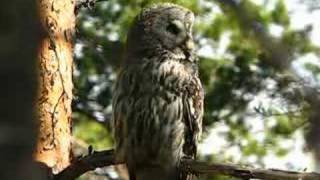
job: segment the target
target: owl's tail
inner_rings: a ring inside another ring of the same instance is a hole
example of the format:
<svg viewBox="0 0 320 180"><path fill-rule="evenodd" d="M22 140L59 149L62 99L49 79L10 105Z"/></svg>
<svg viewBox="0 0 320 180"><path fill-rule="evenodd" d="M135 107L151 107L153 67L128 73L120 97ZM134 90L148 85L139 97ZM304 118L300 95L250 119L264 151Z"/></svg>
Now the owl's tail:
<svg viewBox="0 0 320 180"><path fill-rule="evenodd" d="M129 169L129 172L130 180L192 180L192 177L189 175L185 175L187 174L182 175L176 167L168 168L169 167L164 168L152 166L139 166L141 167L137 167L134 169Z"/></svg>

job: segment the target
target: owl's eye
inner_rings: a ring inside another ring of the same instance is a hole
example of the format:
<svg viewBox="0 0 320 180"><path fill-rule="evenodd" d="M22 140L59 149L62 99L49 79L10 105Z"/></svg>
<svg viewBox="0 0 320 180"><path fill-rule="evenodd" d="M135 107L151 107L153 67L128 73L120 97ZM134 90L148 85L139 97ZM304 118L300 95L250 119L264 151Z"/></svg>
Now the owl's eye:
<svg viewBox="0 0 320 180"><path fill-rule="evenodd" d="M183 27L180 26L183 26L181 22L179 21L174 21L170 23L166 28L167 31L175 35L177 35L181 32Z"/></svg>
<svg viewBox="0 0 320 180"><path fill-rule="evenodd" d="M166 29L167 29L167 31L175 35L179 34L181 31L175 24L172 23L168 25Z"/></svg>

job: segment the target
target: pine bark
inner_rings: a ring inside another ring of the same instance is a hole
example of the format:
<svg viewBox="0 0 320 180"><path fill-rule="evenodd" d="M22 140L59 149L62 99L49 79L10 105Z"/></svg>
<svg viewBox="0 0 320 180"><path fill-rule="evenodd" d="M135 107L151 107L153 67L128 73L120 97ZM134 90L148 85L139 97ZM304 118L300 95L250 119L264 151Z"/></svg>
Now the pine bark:
<svg viewBox="0 0 320 180"><path fill-rule="evenodd" d="M72 81L73 55L73 41L75 22L75 16L74 11L75 1L71 0L38 0L38 7L40 14L41 25L45 30L45 35L40 44L40 49L38 55L39 81L38 99L37 99L39 122L39 132L36 149L34 155L36 160L43 163L52 170L52 173L57 173L69 165L71 160L71 122L71 112L72 90L73 86Z"/></svg>

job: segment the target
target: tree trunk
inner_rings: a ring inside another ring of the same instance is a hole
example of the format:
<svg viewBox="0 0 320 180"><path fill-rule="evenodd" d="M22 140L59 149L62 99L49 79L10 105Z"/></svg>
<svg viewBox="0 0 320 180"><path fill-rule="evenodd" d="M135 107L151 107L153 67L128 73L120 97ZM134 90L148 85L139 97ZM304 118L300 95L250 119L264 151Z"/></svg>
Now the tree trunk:
<svg viewBox="0 0 320 180"><path fill-rule="evenodd" d="M36 8L36 3L32 0L13 0L9 1L2 1L0 8L0 64L0 80L1 84L0 93L0 173L0 180L20 180L29 177L34 180L40 180L39 174L35 171L36 169L32 162L32 153L35 141L36 133L34 113L34 101L36 97L37 76L35 71L36 67L37 48L40 37L40 28Z"/></svg>
<svg viewBox="0 0 320 180"><path fill-rule="evenodd" d="M39 0L38 6L40 14L41 23L46 32L44 38L41 42L38 56L39 78L38 106L39 120L39 134L37 142L37 147L34 155L36 160L43 163L47 166L52 169L52 173L57 173L69 165L71 160L71 112L72 90L73 86L72 82L73 48L73 41L75 21L74 8L75 0Z"/></svg>

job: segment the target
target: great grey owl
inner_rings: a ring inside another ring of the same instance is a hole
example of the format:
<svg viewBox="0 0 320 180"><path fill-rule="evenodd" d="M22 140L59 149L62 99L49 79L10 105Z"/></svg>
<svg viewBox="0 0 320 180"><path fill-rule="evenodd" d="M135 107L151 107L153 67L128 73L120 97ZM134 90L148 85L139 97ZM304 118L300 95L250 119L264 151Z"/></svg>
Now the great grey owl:
<svg viewBox="0 0 320 180"><path fill-rule="evenodd" d="M116 159L125 160L128 167L130 180L175 180L192 179L193 175L179 170L179 163L182 157L195 158L197 151L197 145L202 127L203 105L203 90L198 75L197 59L195 55L192 34L192 28L194 20L194 14L189 10L180 6L168 3L154 5L145 9L136 17L128 34L125 58L118 75L114 91L113 104L113 114L114 132L116 144Z"/></svg>

